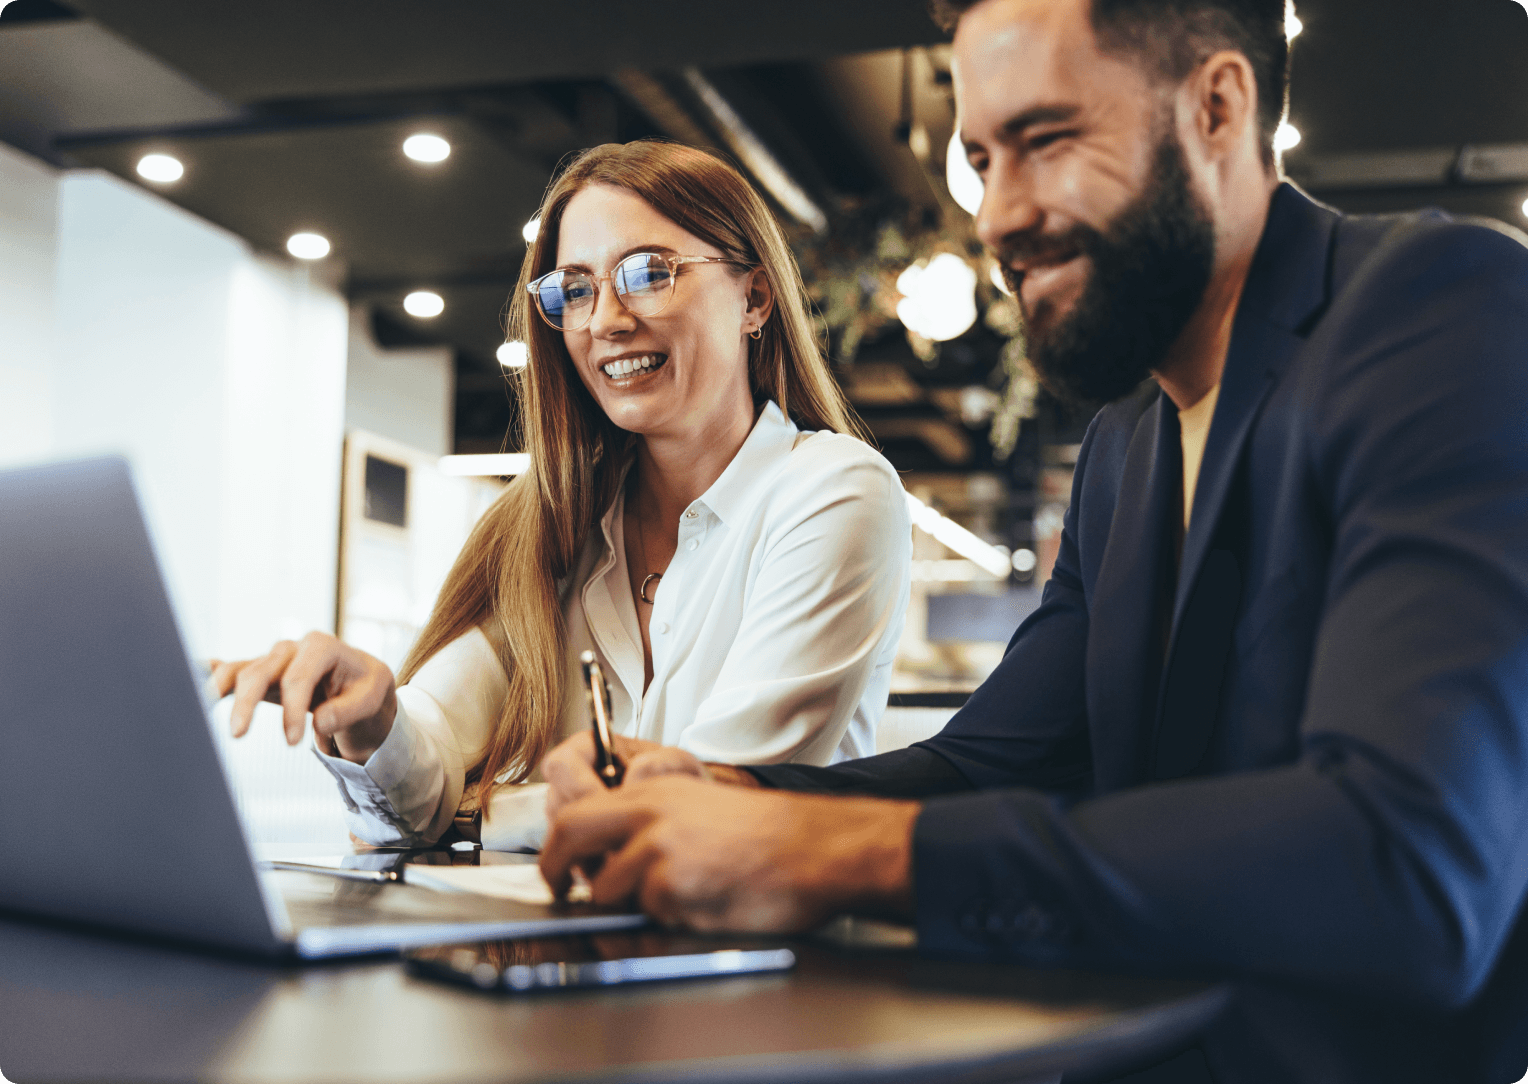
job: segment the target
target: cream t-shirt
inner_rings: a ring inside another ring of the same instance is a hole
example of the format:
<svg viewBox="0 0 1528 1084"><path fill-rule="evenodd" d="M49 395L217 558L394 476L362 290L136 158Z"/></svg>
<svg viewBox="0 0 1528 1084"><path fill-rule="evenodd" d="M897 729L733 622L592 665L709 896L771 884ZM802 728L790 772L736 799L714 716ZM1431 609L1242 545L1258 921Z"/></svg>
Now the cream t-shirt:
<svg viewBox="0 0 1528 1084"><path fill-rule="evenodd" d="M1197 403L1179 413L1183 474L1183 528L1186 535L1190 523L1193 501L1208 435L1219 392L1218 383Z"/></svg>

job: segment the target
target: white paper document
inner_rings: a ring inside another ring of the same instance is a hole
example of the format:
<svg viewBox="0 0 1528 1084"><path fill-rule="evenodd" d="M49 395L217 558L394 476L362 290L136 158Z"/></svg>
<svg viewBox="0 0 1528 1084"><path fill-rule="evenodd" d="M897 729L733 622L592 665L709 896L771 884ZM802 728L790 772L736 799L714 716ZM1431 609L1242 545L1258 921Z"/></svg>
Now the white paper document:
<svg viewBox="0 0 1528 1084"><path fill-rule="evenodd" d="M404 883L451 892L466 892L513 900L528 904L549 904L554 902L553 893L535 863L522 864L475 866L443 866L410 864L404 867ZM568 898L572 902L586 902L590 899L587 885L580 883L575 885Z"/></svg>

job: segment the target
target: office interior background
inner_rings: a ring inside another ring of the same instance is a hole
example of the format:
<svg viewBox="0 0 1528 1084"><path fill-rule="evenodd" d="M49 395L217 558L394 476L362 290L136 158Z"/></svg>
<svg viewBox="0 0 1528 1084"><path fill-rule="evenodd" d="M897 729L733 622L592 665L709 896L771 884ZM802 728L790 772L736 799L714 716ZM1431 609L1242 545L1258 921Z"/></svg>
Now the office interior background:
<svg viewBox="0 0 1528 1084"><path fill-rule="evenodd" d="M131 458L193 658L243 658L312 628L333 631L395 665L402 658L467 530L518 466L516 374L526 355L504 336L503 317L542 193L567 155L598 143L658 136L716 149L742 166L790 230L836 376L915 500L914 596L882 746L901 745L935 728L996 662L1011 631L1037 601L1056 546L1085 415L1051 400L1025 368L1019 315L972 232L981 186L950 147L955 127L948 46L918 0L781 0L745 6L599 0L564 6L481 0L424 5L392 0L278 0L256 5L165 0L10 0L0 11L0 467L114 451ZM1303 0L1292 13L1293 93L1282 141L1286 172L1316 196L1348 212L1431 206L1528 227L1528 7L1519 0ZM270 723L227 752L240 799L266 844L324 850L345 841L331 780L302 749L287 749Z"/></svg>

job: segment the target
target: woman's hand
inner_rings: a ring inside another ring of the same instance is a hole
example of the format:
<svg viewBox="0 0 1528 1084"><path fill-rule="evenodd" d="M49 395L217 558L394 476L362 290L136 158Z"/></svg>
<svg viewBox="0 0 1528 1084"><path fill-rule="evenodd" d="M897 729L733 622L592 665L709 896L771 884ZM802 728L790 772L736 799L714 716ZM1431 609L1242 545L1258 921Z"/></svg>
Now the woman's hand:
<svg viewBox="0 0 1528 1084"><path fill-rule="evenodd" d="M264 657L236 662L212 661L211 683L219 697L235 694L230 723L233 737L241 737L248 731L256 704L264 701L283 705L283 727L288 745L296 745L302 738L306 713L311 711L320 749L363 765L389 735L396 712L396 688L393 674L385 664L327 634L314 631L298 642L280 641Z"/></svg>

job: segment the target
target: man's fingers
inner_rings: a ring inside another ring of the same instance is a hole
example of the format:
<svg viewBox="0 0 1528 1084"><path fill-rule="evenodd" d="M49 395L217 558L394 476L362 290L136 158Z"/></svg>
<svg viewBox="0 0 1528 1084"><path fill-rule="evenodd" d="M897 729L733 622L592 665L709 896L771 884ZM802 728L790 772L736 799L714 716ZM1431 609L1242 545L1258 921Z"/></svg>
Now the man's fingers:
<svg viewBox="0 0 1528 1084"><path fill-rule="evenodd" d="M548 817L553 818L567 805L605 789L593 766L594 757L592 737L587 734L580 734L562 742L547 755L542 764L542 775L549 785L546 805Z"/></svg>
<svg viewBox="0 0 1528 1084"><path fill-rule="evenodd" d="M557 897L565 895L572 882L572 869L619 849L653 817L653 812L624 799L615 792L602 792L565 807L552 825L539 861L543 875Z"/></svg>
<svg viewBox="0 0 1528 1084"><path fill-rule="evenodd" d="M707 780L708 774L703 764L691 754L675 747L660 747L639 752L626 762L625 783L631 783L646 779L669 775L688 775Z"/></svg>
<svg viewBox="0 0 1528 1084"><path fill-rule="evenodd" d="M638 895L643 888L646 875L653 864L662 858L650 824L638 831L619 848L605 855L603 862L597 873L591 876L590 887L593 901L598 904L616 905L627 899Z"/></svg>
<svg viewBox="0 0 1528 1084"><path fill-rule="evenodd" d="M628 763L636 757L647 751L665 747L656 743L612 733L613 752L624 762ZM593 755L592 736L589 743L591 762Z"/></svg>
<svg viewBox="0 0 1528 1084"><path fill-rule="evenodd" d="M232 686L234 697L230 718L233 737L242 737L250 726L255 706L264 699L270 686L279 679L296 651L296 645L289 640L276 643L265 657L240 664L226 664L237 667Z"/></svg>

